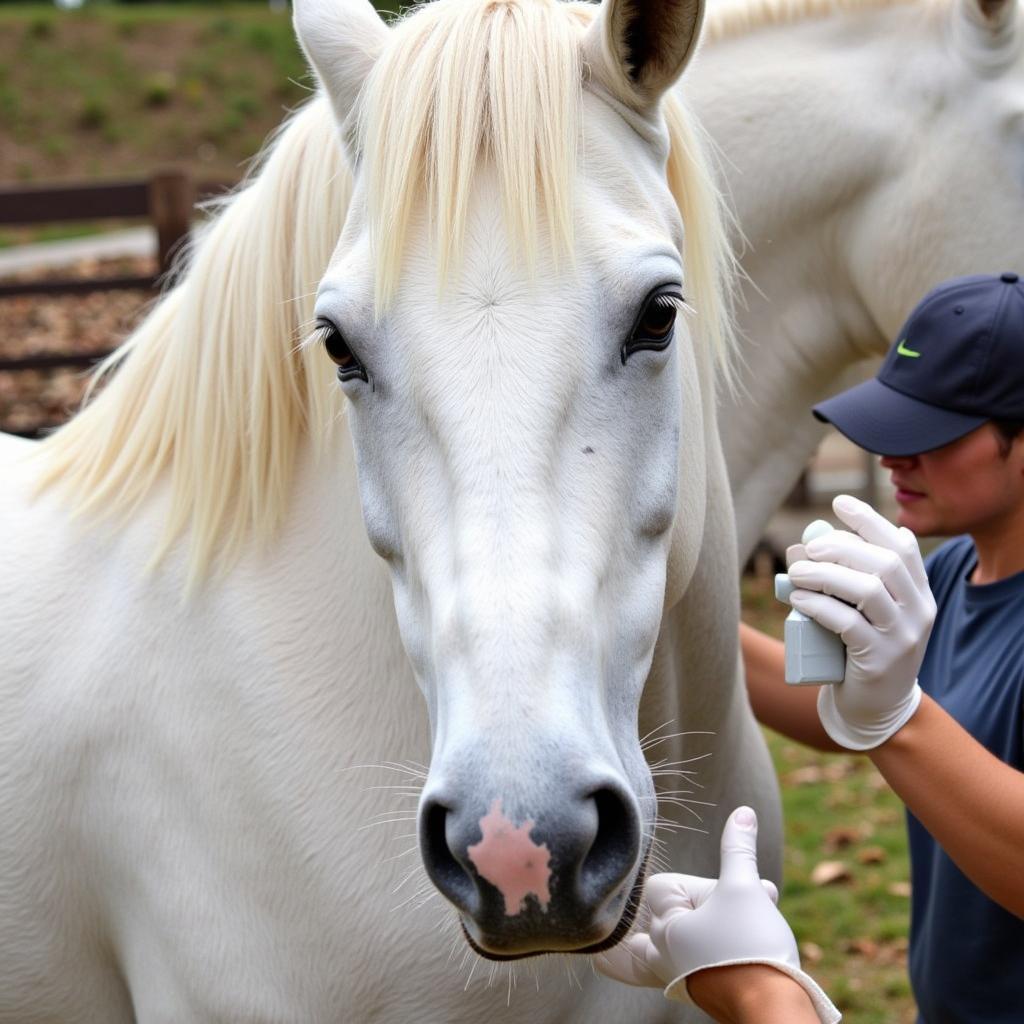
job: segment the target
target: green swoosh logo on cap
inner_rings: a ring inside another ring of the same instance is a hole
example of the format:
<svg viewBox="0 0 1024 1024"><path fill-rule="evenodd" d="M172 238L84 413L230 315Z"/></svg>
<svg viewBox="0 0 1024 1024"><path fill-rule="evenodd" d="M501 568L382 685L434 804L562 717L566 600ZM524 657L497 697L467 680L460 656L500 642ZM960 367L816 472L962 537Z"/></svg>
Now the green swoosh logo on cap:
<svg viewBox="0 0 1024 1024"><path fill-rule="evenodd" d="M897 348L897 354L914 358L920 357L921 353L906 347L906 339L901 339Z"/></svg>

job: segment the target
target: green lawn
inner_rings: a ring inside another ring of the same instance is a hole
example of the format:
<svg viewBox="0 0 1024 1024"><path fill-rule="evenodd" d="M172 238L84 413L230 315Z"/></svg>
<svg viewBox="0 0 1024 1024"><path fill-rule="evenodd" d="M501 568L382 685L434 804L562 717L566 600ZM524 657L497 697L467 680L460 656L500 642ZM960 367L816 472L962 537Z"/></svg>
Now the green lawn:
<svg viewBox="0 0 1024 1024"><path fill-rule="evenodd" d="M198 181L238 181L247 164L288 111L308 97L314 84L293 35L289 12L274 12L263 4L89 6L73 12L37 4L0 5L0 187L136 179L168 167L184 168ZM107 222L0 227L0 247L75 236L124 226Z"/></svg>
<svg viewBox="0 0 1024 1024"><path fill-rule="evenodd" d="M205 178L235 180L285 113L307 97L314 85L292 31L290 13L259 4L87 6L74 12L37 4L0 5L0 183L10 183L138 177L167 164L184 166Z"/></svg>

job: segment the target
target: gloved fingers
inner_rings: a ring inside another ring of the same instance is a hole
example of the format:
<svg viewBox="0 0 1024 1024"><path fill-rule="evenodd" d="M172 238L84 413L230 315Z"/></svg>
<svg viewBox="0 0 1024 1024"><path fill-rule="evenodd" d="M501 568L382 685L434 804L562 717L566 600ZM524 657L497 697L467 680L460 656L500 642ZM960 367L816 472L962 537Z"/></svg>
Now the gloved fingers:
<svg viewBox="0 0 1024 1024"><path fill-rule="evenodd" d="M896 548L907 567L913 581L918 588L930 591L930 586L919 544L916 535L909 529L901 526L898 530L900 546Z"/></svg>
<svg viewBox="0 0 1024 1024"><path fill-rule="evenodd" d="M790 602L793 608L817 622L825 628L839 635L851 654L857 654L870 648L873 639L877 640L878 634L861 612L845 602L818 592L806 590L795 590L790 597Z"/></svg>
<svg viewBox="0 0 1024 1024"><path fill-rule="evenodd" d="M808 542L806 547L809 560L821 563L836 563L851 569L878 577L895 600L902 606L914 608L920 604L920 592L900 554L892 549L870 543L859 536L844 530L836 530Z"/></svg>
<svg viewBox="0 0 1024 1024"><path fill-rule="evenodd" d="M919 587L927 587L927 576L916 537L908 528L895 526L868 504L850 495L838 495L833 501L833 508L838 518L868 542L895 552L905 565L913 581Z"/></svg>
<svg viewBox="0 0 1024 1024"><path fill-rule="evenodd" d="M787 568L795 562L806 559L807 557L805 545L798 543L787 547L785 553Z"/></svg>
<svg viewBox="0 0 1024 1024"><path fill-rule="evenodd" d="M705 903L719 883L719 879L687 875L666 874L653 876L651 880L664 879L671 880L671 888L667 885L661 886L654 894L650 894L645 886L644 906L653 917L668 918L697 909ZM772 903L777 905L779 896L778 887L769 879L761 879L762 887ZM650 931L652 917L649 917L646 927Z"/></svg>
<svg viewBox="0 0 1024 1024"><path fill-rule="evenodd" d="M662 873L651 876L644 885L644 900L653 915L663 915L672 910L692 910L704 903L716 885L717 879L673 873Z"/></svg>
<svg viewBox="0 0 1024 1024"><path fill-rule="evenodd" d="M759 881L756 844L757 836L757 818L753 809L742 805L732 813L726 823L722 833L719 883L732 884L747 884Z"/></svg>
<svg viewBox="0 0 1024 1024"><path fill-rule="evenodd" d="M867 620L880 630L887 630L894 626L903 612L886 586L878 576L836 563L805 560L794 563L789 570L789 578L798 589L814 591L838 598L862 612Z"/></svg>
<svg viewBox="0 0 1024 1024"><path fill-rule="evenodd" d="M648 934L644 932L638 932L630 935L615 947L594 956L593 962L599 972L615 980L631 985L643 987L661 987L666 983L651 965L660 962L660 958Z"/></svg>

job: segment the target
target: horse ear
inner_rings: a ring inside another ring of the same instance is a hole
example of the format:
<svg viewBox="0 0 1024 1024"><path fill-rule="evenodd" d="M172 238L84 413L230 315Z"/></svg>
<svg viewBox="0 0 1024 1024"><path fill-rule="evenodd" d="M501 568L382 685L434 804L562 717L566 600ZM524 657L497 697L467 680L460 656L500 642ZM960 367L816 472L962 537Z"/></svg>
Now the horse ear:
<svg viewBox="0 0 1024 1024"><path fill-rule="evenodd" d="M342 122L350 113L366 78L387 42L389 30L369 0L295 0L293 22L298 40L332 102L336 114Z"/></svg>
<svg viewBox="0 0 1024 1024"><path fill-rule="evenodd" d="M705 10L705 0L603 0L597 16L587 30L583 42L583 57L591 72L618 100L644 114L655 107L663 94L679 77L696 49Z"/></svg>
<svg viewBox="0 0 1024 1024"><path fill-rule="evenodd" d="M1017 0L960 0L956 7L957 34L962 47L973 62L998 70L1016 56L1015 42L1017 29Z"/></svg>

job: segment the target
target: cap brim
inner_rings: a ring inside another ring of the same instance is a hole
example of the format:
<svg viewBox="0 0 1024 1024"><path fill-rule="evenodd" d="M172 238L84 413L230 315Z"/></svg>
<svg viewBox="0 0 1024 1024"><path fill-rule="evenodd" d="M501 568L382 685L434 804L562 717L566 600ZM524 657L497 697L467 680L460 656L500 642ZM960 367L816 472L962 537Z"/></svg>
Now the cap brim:
<svg viewBox="0 0 1024 1024"><path fill-rule="evenodd" d="M812 411L819 420L830 423L857 445L875 454L895 456L912 456L936 449L958 439L985 423L988 418L965 414L941 408L904 394L873 378L816 405Z"/></svg>

